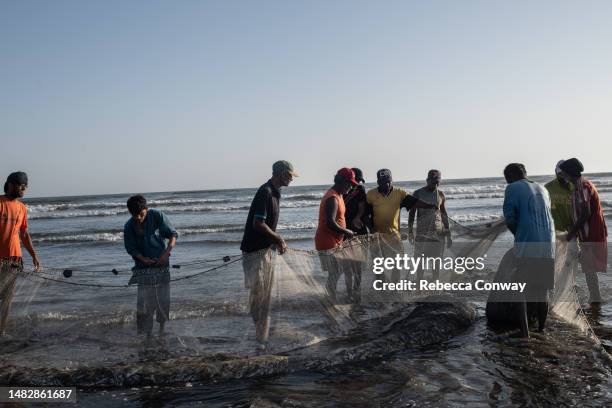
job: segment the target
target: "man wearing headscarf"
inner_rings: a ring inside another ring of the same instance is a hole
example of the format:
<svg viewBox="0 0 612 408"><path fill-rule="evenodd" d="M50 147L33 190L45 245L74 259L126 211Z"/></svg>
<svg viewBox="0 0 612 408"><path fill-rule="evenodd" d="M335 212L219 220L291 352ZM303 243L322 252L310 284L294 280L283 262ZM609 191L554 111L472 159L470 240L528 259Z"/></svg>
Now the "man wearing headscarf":
<svg viewBox="0 0 612 408"><path fill-rule="evenodd" d="M4 185L4 195L0 197L0 327L0 335L4 336L15 288L17 274L23 270L23 264L21 246L21 242L31 255L36 272L40 267L40 263L34 249L28 232L27 215L27 208L20 200L24 195L28 185L28 179L25 172L14 172L9 175Z"/></svg>
<svg viewBox="0 0 612 408"><path fill-rule="evenodd" d="M564 160L560 160L557 164L555 170L556 178L544 185L549 192L551 203L551 209L556 231L565 232L565 233L569 232L573 225L572 215L573 211L572 199L574 191L574 186L563 176L563 172L560 167Z"/></svg>
<svg viewBox="0 0 612 408"><path fill-rule="evenodd" d="M573 202L573 225L569 231L567 240L570 241L577 237L580 243L581 256L580 263L586 279L592 305L597 306L601 301L597 272L605 272L607 268L607 239L608 235L603 210L597 189L592 182L581 175L585 168L577 158L572 158L567 160L560 165L563 175L574 185Z"/></svg>

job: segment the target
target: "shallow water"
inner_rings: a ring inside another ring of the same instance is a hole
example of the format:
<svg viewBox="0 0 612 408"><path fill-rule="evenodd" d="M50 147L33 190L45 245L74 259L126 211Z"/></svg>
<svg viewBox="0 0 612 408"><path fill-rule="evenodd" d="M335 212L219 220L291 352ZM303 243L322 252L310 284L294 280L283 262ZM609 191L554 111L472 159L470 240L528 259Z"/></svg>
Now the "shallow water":
<svg viewBox="0 0 612 408"><path fill-rule="evenodd" d="M180 387L148 387L98 392L85 392L78 395L83 406L110 404L121 406L163 406L169 403L175 406L189 406L202 405L214 407L239 406L300 406L312 407L357 406L500 406L609 406L612 402L612 387L610 365L605 355L595 349L592 342L574 329L557 321L551 321L545 334L534 334L530 340L511 338L507 333L488 329L482 306L475 325L460 335L438 346L401 352L364 364L344 366L322 372L298 372L273 378L202 384L186 384Z"/></svg>

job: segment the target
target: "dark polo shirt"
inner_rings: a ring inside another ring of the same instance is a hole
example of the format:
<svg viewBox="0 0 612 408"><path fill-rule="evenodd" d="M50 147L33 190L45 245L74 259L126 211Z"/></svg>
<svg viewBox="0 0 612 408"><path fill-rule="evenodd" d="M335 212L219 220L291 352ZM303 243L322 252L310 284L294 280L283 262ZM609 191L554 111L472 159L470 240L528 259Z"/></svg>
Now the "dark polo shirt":
<svg viewBox="0 0 612 408"><path fill-rule="evenodd" d="M278 223L280 194L279 190L273 185L271 179L259 188L251 204L244 231L242 242L240 248L244 252L254 252L271 246L273 242L268 236L261 233L254 229L253 224L253 220L257 218L263 220L271 230L275 231Z"/></svg>

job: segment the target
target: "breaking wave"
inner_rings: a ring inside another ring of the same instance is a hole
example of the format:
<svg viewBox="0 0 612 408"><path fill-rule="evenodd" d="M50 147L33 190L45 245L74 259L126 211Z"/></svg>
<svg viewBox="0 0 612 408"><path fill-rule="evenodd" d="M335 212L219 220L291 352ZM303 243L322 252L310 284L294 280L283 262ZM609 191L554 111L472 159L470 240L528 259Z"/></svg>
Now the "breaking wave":
<svg viewBox="0 0 612 408"><path fill-rule="evenodd" d="M76 233L66 233L62 232L56 233L32 233L31 235L33 242L63 243L76 242L113 242L123 240L123 229L114 229L105 231L95 230ZM201 235L219 233L241 233L244 229L244 225L232 224L222 224L218 225L198 226L189 226L182 228L177 228L179 235ZM314 230L317 226L312 222L294 222L296 223L282 224L277 227L277 230L292 231L303 231ZM226 239L222 238L218 238L202 241L209 242L240 242L240 239L232 237Z"/></svg>

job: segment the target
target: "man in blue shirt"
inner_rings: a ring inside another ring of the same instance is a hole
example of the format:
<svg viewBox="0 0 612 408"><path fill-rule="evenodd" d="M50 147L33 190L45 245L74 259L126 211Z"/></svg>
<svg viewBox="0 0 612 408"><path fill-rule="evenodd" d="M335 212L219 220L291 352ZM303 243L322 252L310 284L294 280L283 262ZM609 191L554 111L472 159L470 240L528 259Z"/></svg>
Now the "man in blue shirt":
<svg viewBox="0 0 612 408"><path fill-rule="evenodd" d="M137 328L138 334L145 334L150 338L153 326L153 314L156 313L156 319L160 324L160 334L163 334L165 322L169 319L170 296L169 287L169 258L172 250L175 246L178 235L165 215L160 211L147 208L146 200L141 194L129 198L126 204L132 217L124 225L124 242L126 251L131 255L135 263L129 284L138 284L137 301ZM168 238L168 246L164 243Z"/></svg>
<svg viewBox="0 0 612 408"><path fill-rule="evenodd" d="M543 331L548 311L547 290L554 288L555 231L551 211L549 194L543 186L527 179L527 174L524 166L519 163L510 163L504 170L504 175L508 184L506 188L503 209L506 224L508 228L514 235L514 252L517 262L517 282L526 282L525 297L527 304L523 304L520 320L522 333L525 337L529 337L527 327L527 308L538 315L539 331Z"/></svg>

